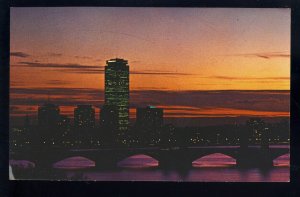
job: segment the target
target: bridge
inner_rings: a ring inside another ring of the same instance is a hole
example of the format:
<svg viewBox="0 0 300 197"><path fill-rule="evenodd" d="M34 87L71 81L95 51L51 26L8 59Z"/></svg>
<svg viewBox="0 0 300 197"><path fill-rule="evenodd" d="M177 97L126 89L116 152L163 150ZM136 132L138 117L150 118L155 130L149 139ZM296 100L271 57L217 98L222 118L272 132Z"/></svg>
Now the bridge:
<svg viewBox="0 0 300 197"><path fill-rule="evenodd" d="M140 154L149 156L158 161L159 167L164 168L177 168L179 169L192 167L192 162L202 157L216 153L220 153L231 157L236 160L236 165L239 167L257 167L261 168L273 166L273 160L285 154L288 154L290 150L289 147L269 147L265 148L260 146L251 146L247 147L233 146L203 146L201 147L189 147L181 148L183 147L163 148L158 147L142 148L126 148L86 149L65 150L57 149L52 149L48 151L14 151L10 152L10 159L19 160L27 160L35 163L36 168L52 168L53 164L64 159L77 156L85 157L95 162L96 168L115 168L119 162L131 156L140 155Z"/></svg>

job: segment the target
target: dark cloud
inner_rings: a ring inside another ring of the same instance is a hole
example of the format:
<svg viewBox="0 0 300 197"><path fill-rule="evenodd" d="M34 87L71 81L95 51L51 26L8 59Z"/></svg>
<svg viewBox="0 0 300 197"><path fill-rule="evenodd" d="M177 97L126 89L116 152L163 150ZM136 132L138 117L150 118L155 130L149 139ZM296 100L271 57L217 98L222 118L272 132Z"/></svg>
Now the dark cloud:
<svg viewBox="0 0 300 197"><path fill-rule="evenodd" d="M102 101L100 97L98 100L96 100L88 98L77 98L70 96L66 99L67 98L61 98L57 97L55 98L50 96L49 99L46 97L36 97L28 99L24 99L18 98L11 99L11 105L19 105L26 106L30 105L37 106L41 105L47 102L52 102L60 106L71 106L73 107L77 105L85 104L89 104L94 106L98 106L100 102L101 106L103 103L103 99Z"/></svg>
<svg viewBox="0 0 300 197"><path fill-rule="evenodd" d="M24 62L19 62L19 64L15 66L26 67L44 68L56 68L73 69L96 69L100 67L98 66L87 65L77 64L64 64L52 63L48 63L30 62L26 62L22 61Z"/></svg>
<svg viewBox="0 0 300 197"><path fill-rule="evenodd" d="M26 95L61 95L65 96L76 95L80 96L81 95L97 95L97 97L99 93L103 93L104 92L98 89L80 88L46 88L48 89L42 88L10 88L10 93L12 94L16 94L21 95L19 94Z"/></svg>
<svg viewBox="0 0 300 197"><path fill-rule="evenodd" d="M66 85L71 83L66 81L60 80L50 80L45 83L48 85Z"/></svg>
<svg viewBox="0 0 300 197"><path fill-rule="evenodd" d="M140 107L148 105L175 106L182 106L200 108L228 108L250 110L269 111L288 112L290 104L289 102L290 96L289 91L245 91L241 90L231 91L181 91L147 90L132 90L130 93L130 105L133 107ZM75 88L10 88L11 98L11 103L15 104L38 103L44 102L48 95L53 96L53 101L57 101L63 105L70 105L87 102L91 102L97 105L101 105L104 98L104 91L99 89Z"/></svg>
<svg viewBox="0 0 300 197"><path fill-rule="evenodd" d="M29 57L30 55L26 53L22 52L10 52L10 56L18 57L23 58Z"/></svg>
<svg viewBox="0 0 300 197"><path fill-rule="evenodd" d="M94 59L92 57L88 56L74 56L75 58L80 59Z"/></svg>
<svg viewBox="0 0 300 197"><path fill-rule="evenodd" d="M290 54L288 54L285 52L268 52L264 53L250 53L238 54L234 54L230 56L234 56L251 57L257 57L265 59L278 58L290 58Z"/></svg>
<svg viewBox="0 0 300 197"><path fill-rule="evenodd" d="M19 86L24 86L25 84L19 81L10 81L10 87Z"/></svg>
<svg viewBox="0 0 300 197"><path fill-rule="evenodd" d="M45 103L49 99L59 105L66 106L75 106L78 104L87 104L98 105L103 103L104 96L103 91L97 89L75 88L46 88L48 89L42 88L10 88L10 93L11 97L10 102L13 105L39 105Z"/></svg>
<svg viewBox="0 0 300 197"><path fill-rule="evenodd" d="M130 74L133 75L160 75L169 76L182 76L187 75L185 76L194 75L189 73L169 72L161 72L157 71L153 72L149 71L130 71ZM64 71L73 73L82 74L99 74L104 73L104 69L86 69L78 70L72 69L74 70L68 69L70 70L64 70Z"/></svg>
<svg viewBox="0 0 300 197"><path fill-rule="evenodd" d="M131 71L130 74L143 75L182 75L180 76L185 75L193 75L195 74L189 73L173 72L169 72L153 71Z"/></svg>
<svg viewBox="0 0 300 197"><path fill-rule="evenodd" d="M16 106L11 106L9 107L10 113L12 113L18 110L20 108Z"/></svg>
<svg viewBox="0 0 300 197"><path fill-rule="evenodd" d="M212 86L213 84L213 86L217 85L228 86L233 85L235 84L225 83L200 83L196 85L208 86Z"/></svg>
<svg viewBox="0 0 300 197"><path fill-rule="evenodd" d="M24 67L39 68L46 69L50 68L50 69L55 71L67 73L84 74L103 74L104 72L104 66L82 65L84 64L69 64L49 63L42 63L37 61L33 62L23 61L16 64L10 66L15 67ZM190 73L171 72L167 72L163 71L163 72L155 70L156 71L146 70L144 71L131 71L130 74L135 75L156 75L173 76L194 75ZM59 82L49 82L46 84L53 84L55 85Z"/></svg>
<svg viewBox="0 0 300 197"><path fill-rule="evenodd" d="M60 57L64 55L61 53L53 53L51 52L46 55L54 57Z"/></svg>
<svg viewBox="0 0 300 197"><path fill-rule="evenodd" d="M23 62L18 62L20 63L16 65L12 65L12 66L23 67L44 68L52 68L57 69L56 71L66 72L80 74L99 74L104 73L104 66L82 65L84 64L67 64L49 63L31 62L25 61L21 61ZM172 76L195 75L191 73L173 72L160 71L154 70L156 71L147 70L141 71L131 71L130 74L135 75L159 75Z"/></svg>
<svg viewBox="0 0 300 197"><path fill-rule="evenodd" d="M104 72L104 68L102 69L91 69L85 68L87 69L63 69L59 71L71 73L82 74L103 74Z"/></svg>
<svg viewBox="0 0 300 197"><path fill-rule="evenodd" d="M144 87L136 87L135 90L149 90L147 91L156 90L164 90L162 91L169 90L167 88L163 88L153 87L147 86L149 87L145 86L142 86Z"/></svg>
<svg viewBox="0 0 300 197"><path fill-rule="evenodd" d="M132 91L131 97L133 103L136 103L136 105L155 104L160 103L160 105L181 106L185 106L203 108L203 107L220 108L229 108L250 110L273 111L289 111L289 97L290 99L289 91L158 91L153 90L149 91Z"/></svg>
<svg viewBox="0 0 300 197"><path fill-rule="evenodd" d="M278 91L274 90L266 91L246 91L242 90L230 91L187 91L141 90L132 90L130 93L130 108L143 107L150 105L159 106L165 109L166 120L176 124L186 125L186 123L191 121L199 125L199 118L207 120L207 118L218 119L222 122L231 121L235 122L242 117L259 116L267 112L267 115L263 115L264 118L271 118L286 117L290 109L290 96L289 91ZM104 103L104 91L99 89L81 88L11 88L10 91L11 118L22 116L27 113L35 112L36 110L29 110L28 107L35 107L47 102L49 97L50 101L60 106L66 106L70 110L62 113L70 113L75 106L79 104L90 104L97 108L101 107ZM243 110L251 110L244 114ZM214 108L218 111L214 115ZM14 125L16 119L12 119ZM130 118L134 118L133 113ZM258 115L250 115L253 113Z"/></svg>
<svg viewBox="0 0 300 197"><path fill-rule="evenodd" d="M277 82L281 80L286 80L286 81L290 80L290 77L245 77L223 76L219 75L211 76L201 76L197 74L192 73L176 72L171 72L155 70L142 70L140 71L136 70L134 71L130 71L131 76L132 75L148 75L167 76L171 77L182 76L196 76L200 78L210 79L214 78L215 79L226 80L247 81L251 82L252 81L263 83L272 83ZM104 72L104 66L85 65L81 64L70 64L47 63L33 62L23 61L18 64L12 66L22 67L45 68L49 68L54 69L54 71L62 72L66 73L83 74L103 74ZM200 84L203 85L219 85L217 84ZM221 84L224 85L232 85L230 84Z"/></svg>

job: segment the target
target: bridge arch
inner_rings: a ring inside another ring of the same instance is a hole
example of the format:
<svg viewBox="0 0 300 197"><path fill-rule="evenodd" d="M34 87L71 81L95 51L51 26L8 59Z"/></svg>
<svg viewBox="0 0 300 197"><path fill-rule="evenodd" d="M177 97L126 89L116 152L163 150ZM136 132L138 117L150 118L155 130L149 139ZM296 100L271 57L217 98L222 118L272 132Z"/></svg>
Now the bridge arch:
<svg viewBox="0 0 300 197"><path fill-rule="evenodd" d="M146 153L132 153L134 154L130 154L120 157L117 161L117 166L120 167L138 168L141 167L155 167L159 165L159 161L156 156Z"/></svg>
<svg viewBox="0 0 300 197"><path fill-rule="evenodd" d="M35 167L48 168L59 167L59 168L63 166L62 163L65 162L70 164L76 167L77 166L73 164L77 163L79 166L86 162L86 164L91 166L95 160L97 158L92 155L84 153L74 152L59 152L48 154L43 153L43 154L38 152L38 153L33 154L30 156L28 156L28 160L34 163ZM73 161L72 163L72 160L77 159L77 162ZM71 161L69 161L67 160L71 160Z"/></svg>
<svg viewBox="0 0 300 197"><path fill-rule="evenodd" d="M63 159L58 159L58 160L53 162L52 165L53 168L70 169L84 168L95 167L95 161L85 156L68 156Z"/></svg>
<svg viewBox="0 0 300 197"><path fill-rule="evenodd" d="M273 166L288 166L290 163L290 153L284 153L286 154L282 154L274 158L273 159Z"/></svg>
<svg viewBox="0 0 300 197"><path fill-rule="evenodd" d="M192 159L192 166L195 167L226 167L236 165L236 160L235 155L228 154L216 152L215 153L211 153L200 155L197 157Z"/></svg>
<svg viewBox="0 0 300 197"><path fill-rule="evenodd" d="M26 169L35 167L35 165L34 161L25 159L18 160L10 159L9 161L9 165L13 167L14 168L22 169Z"/></svg>

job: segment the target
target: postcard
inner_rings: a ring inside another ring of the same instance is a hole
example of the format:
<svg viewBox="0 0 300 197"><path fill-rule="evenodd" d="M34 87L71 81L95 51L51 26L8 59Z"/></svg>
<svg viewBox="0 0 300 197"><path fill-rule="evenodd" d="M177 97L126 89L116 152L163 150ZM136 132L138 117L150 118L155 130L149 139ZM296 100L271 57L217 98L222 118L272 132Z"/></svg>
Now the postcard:
<svg viewBox="0 0 300 197"><path fill-rule="evenodd" d="M18 180L119 181L173 181L196 182L290 182L290 66L291 10L287 8L174 8L114 7L10 7L10 105L9 148L10 178Z"/></svg>

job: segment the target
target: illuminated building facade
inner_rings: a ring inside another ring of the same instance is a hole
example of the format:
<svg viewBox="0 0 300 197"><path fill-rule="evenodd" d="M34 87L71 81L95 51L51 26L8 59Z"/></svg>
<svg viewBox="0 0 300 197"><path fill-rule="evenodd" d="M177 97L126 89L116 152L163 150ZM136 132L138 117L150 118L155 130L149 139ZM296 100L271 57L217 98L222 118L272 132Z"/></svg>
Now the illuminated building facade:
<svg viewBox="0 0 300 197"><path fill-rule="evenodd" d="M95 109L90 105L78 105L77 108L74 109L74 123L75 127L80 128L94 128L95 126Z"/></svg>
<svg viewBox="0 0 300 197"><path fill-rule="evenodd" d="M119 135L123 135L128 128L129 122L129 68L128 61L123 59L116 58L106 61L107 65L105 67L105 106L115 106L118 112L117 119L117 127L119 131Z"/></svg>

